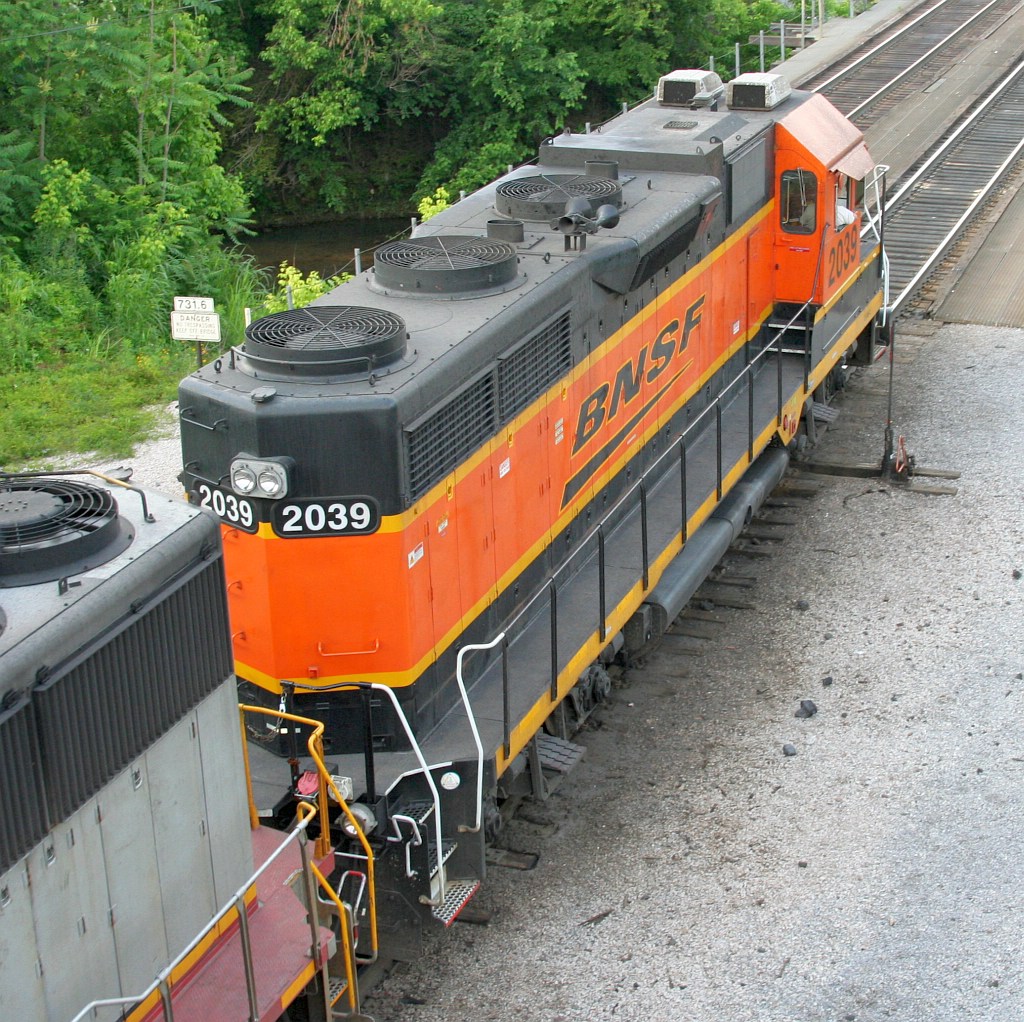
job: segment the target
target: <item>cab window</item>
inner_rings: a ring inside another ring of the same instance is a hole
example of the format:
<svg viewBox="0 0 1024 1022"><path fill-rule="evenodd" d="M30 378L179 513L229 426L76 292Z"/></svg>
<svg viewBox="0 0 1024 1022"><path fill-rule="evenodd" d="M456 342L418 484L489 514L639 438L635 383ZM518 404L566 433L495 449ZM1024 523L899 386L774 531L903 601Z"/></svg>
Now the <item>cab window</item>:
<svg viewBox="0 0 1024 1022"><path fill-rule="evenodd" d="M810 234L815 232L817 225L816 197L817 193L817 179L811 171L802 169L784 171L781 176L780 186L781 204L781 225L784 230L791 233Z"/></svg>

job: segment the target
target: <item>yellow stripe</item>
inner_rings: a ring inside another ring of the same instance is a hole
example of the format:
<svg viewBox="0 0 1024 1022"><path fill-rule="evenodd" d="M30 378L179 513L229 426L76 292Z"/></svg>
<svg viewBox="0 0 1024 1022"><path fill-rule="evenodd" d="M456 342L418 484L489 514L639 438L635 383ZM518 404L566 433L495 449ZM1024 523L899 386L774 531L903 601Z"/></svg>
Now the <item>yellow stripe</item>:
<svg viewBox="0 0 1024 1022"><path fill-rule="evenodd" d="M601 641L596 630L560 672L557 681L558 698L553 701L546 691L511 731L509 757L500 748L495 755L497 775L501 775L511 762L525 747L590 664L596 660L609 639ZM623 627L642 600L657 584L668 565L683 548L682 532L678 532L652 563L649 570L649 588L644 592L641 582L636 583L606 618L606 635L612 636ZM842 356L849 344L869 322L881 304L881 294L877 296L844 334L842 339L811 376L810 386L806 389L802 383L784 404L801 406ZM687 524L688 535L692 535L708 518L719 502L714 491L689 518ZM723 498L745 474L751 462L745 452L724 476L722 486ZM763 451L778 431L774 420L756 438L753 447L754 461Z"/></svg>

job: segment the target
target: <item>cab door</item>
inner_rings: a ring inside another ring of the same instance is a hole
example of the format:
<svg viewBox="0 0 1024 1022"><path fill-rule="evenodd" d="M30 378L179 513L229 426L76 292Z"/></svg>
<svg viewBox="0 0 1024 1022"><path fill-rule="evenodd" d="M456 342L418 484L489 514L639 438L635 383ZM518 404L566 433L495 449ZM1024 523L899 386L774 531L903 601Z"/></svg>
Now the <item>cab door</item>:
<svg viewBox="0 0 1024 1022"><path fill-rule="evenodd" d="M788 153L781 152L776 183L778 216L775 237L776 301L803 303L814 300L824 217L821 174L813 168L784 160Z"/></svg>

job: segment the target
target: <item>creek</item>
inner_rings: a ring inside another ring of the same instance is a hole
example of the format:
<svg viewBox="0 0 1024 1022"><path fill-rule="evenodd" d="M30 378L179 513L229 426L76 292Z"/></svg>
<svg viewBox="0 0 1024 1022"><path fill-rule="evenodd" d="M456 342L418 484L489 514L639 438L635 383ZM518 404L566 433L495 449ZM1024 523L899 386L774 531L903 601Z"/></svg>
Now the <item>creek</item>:
<svg viewBox="0 0 1024 1022"><path fill-rule="evenodd" d="M324 279L342 272L354 272L355 250L360 249L363 269L372 264L372 250L387 241L408 235L411 223L408 218L389 218L372 220L324 223L269 229L245 242L244 249L253 256L258 266L276 269L285 260L306 274L316 270Z"/></svg>

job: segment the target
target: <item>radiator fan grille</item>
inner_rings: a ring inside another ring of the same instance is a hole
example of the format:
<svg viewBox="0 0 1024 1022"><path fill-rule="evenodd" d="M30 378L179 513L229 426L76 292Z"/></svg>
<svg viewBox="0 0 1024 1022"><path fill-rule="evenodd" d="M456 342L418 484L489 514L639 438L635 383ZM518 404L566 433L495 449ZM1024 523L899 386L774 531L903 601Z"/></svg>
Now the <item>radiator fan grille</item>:
<svg viewBox="0 0 1024 1022"><path fill-rule="evenodd" d="M305 375L328 375L369 371L393 362L405 353L407 334L405 323L400 317L383 310L346 306L313 306L271 314L255 321L246 328L245 354L258 365Z"/></svg>
<svg viewBox="0 0 1024 1022"><path fill-rule="evenodd" d="M391 242L380 247L374 254L374 273L376 286L424 295L455 294L484 291L504 286L516 278L518 260L514 246L501 241L478 237L439 236Z"/></svg>
<svg viewBox="0 0 1024 1022"><path fill-rule="evenodd" d="M615 179L581 175L541 175L521 178L499 184L496 191L496 208L503 216L534 222L545 222L562 215L569 200L580 197L590 200L594 209L603 204L621 205L622 199L621 187Z"/></svg>
<svg viewBox="0 0 1024 1022"><path fill-rule="evenodd" d="M107 490L79 482L55 478L15 477L0 481L0 585L17 586L33 584L79 573L108 560L127 547L132 537L131 527L119 517L117 503Z"/></svg>

